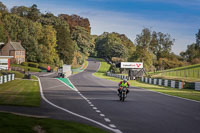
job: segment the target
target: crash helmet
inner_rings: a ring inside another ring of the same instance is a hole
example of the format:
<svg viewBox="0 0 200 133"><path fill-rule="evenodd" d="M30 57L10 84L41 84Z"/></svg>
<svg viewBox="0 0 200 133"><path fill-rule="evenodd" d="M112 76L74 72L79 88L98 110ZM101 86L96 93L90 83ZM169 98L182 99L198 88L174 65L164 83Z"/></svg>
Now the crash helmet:
<svg viewBox="0 0 200 133"><path fill-rule="evenodd" d="M124 81L126 84L127 80L128 79L123 79L123 83Z"/></svg>

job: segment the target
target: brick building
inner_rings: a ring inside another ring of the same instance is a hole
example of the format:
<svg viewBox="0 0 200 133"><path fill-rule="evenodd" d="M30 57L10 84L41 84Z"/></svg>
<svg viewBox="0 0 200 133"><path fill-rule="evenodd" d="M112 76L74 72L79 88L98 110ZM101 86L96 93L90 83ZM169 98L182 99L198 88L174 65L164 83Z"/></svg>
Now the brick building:
<svg viewBox="0 0 200 133"><path fill-rule="evenodd" d="M0 46L0 55L3 56L11 56L15 57L11 59L10 62L12 63L17 62L15 63L19 64L23 62L25 62L25 49L22 47L21 42L13 42L9 39L8 43L4 45L2 43Z"/></svg>

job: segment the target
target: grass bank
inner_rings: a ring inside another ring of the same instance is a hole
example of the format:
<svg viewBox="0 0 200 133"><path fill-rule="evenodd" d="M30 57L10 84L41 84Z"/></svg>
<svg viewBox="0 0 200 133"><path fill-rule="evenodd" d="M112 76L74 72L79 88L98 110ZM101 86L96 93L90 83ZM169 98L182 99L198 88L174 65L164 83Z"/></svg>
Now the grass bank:
<svg viewBox="0 0 200 133"><path fill-rule="evenodd" d="M7 113L0 113L0 132L3 133L106 133L106 132L98 128L79 123L66 121L49 119L45 118L46 119L21 116Z"/></svg>
<svg viewBox="0 0 200 133"><path fill-rule="evenodd" d="M191 65L183 67L179 67L171 69L169 69L161 71L153 72L149 72L150 75L155 78L161 78L166 79L179 80L187 82L200 82L200 64L195 64L197 65Z"/></svg>
<svg viewBox="0 0 200 133"><path fill-rule="evenodd" d="M95 73L93 75L101 78L105 78L107 70L108 71L109 71L110 65L111 64L108 64L105 60L97 58L99 59L96 60L100 61L101 64L99 70Z"/></svg>
<svg viewBox="0 0 200 133"><path fill-rule="evenodd" d="M26 71L28 71L28 69L32 72L41 72L42 70L38 68L26 66L24 66L16 64L11 64L12 67L17 67L22 68Z"/></svg>
<svg viewBox="0 0 200 133"><path fill-rule="evenodd" d="M0 104L3 105L9 105L26 106L40 106L40 93L38 81L29 80L17 79L0 85Z"/></svg>
<svg viewBox="0 0 200 133"><path fill-rule="evenodd" d="M147 84L142 82L136 81L131 80L131 81L128 82L132 85L131 86L142 88L148 89L153 91L160 92L166 94L190 99L200 101L200 91L191 90L187 89L181 89L181 90L174 88L167 87L155 85ZM109 64L108 64L105 62L101 62L101 65L98 71L99 72L97 72L92 75L99 77L99 78L103 78L109 80L111 80L116 82L120 82L121 80L122 79L106 76L106 72Z"/></svg>

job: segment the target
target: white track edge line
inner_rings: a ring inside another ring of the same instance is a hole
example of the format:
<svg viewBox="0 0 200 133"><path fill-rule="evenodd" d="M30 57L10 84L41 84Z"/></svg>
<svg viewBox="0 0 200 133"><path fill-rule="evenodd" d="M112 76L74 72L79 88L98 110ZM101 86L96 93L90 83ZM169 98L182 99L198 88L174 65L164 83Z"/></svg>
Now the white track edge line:
<svg viewBox="0 0 200 133"><path fill-rule="evenodd" d="M58 106L55 104L51 102L47 99L46 98L44 95L41 83L40 78L39 78L36 76L38 78L40 89L41 95L43 100L44 100L51 105L55 107L68 113L81 118L89 121L101 126L102 127L106 128L107 129L116 133L122 133L120 130L111 128L99 122L94 120L78 114L68 110L59 106ZM70 86L67 87L72 88ZM65 85L67 86L66 83Z"/></svg>
<svg viewBox="0 0 200 133"><path fill-rule="evenodd" d="M118 129L113 129L111 126L111 128L99 122L94 120L78 114L77 115L81 116L81 118L85 119L92 122L97 124L105 128L115 132L116 133L121 133L123 132ZM65 84L65 85L73 90L77 91L75 92L80 92L78 90L72 83L68 78L68 82L69 81L71 85L73 85L74 88L72 88L72 87L68 85L64 82L58 79L57 80L59 81ZM83 99L87 101L87 98L85 96L81 96ZM97 110L97 108L93 106L93 108L96 108ZM80 94L82 95L81 92Z"/></svg>

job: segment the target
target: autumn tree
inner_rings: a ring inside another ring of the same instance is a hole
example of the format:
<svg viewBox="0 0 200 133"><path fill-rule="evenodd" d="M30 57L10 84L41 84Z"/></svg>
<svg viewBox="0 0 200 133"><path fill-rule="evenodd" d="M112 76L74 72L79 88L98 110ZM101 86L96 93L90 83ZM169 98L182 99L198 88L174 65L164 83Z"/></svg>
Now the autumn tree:
<svg viewBox="0 0 200 133"><path fill-rule="evenodd" d="M144 61L144 64L148 70L152 70L154 69L154 65L158 70L160 67L158 62L160 58L166 58L169 60L170 60L171 50L171 48L174 43L174 39L171 39L171 38L169 34L165 34L161 32L157 32L153 31L153 32L149 29L148 28L144 28L142 31L142 33L137 35L136 38L136 51L131 58L132 61L137 60ZM141 53L139 57L138 53L139 55L138 51L142 52Z"/></svg>
<svg viewBox="0 0 200 133"><path fill-rule="evenodd" d="M92 41L92 36L90 34L85 28L81 27L77 26L79 27L75 27L71 34L72 38L76 43L78 47L77 46L77 50L78 50L82 53L81 55L85 57L83 58L87 58L89 56L89 52L90 54L94 49L94 45Z"/></svg>
<svg viewBox="0 0 200 133"><path fill-rule="evenodd" d="M57 46L56 41L57 41L56 38L56 30L51 26L44 26L42 31L44 32L43 37L40 41L40 46L42 54L42 59L41 61L45 63L52 64L57 64L59 63L59 59L56 49Z"/></svg>
<svg viewBox="0 0 200 133"><path fill-rule="evenodd" d="M100 36L96 39L96 50L98 53L98 57L106 57L110 59L111 61L113 57L117 57L127 59L128 57L128 52L127 48L123 45L121 40L116 34L108 33L105 32L105 33Z"/></svg>

